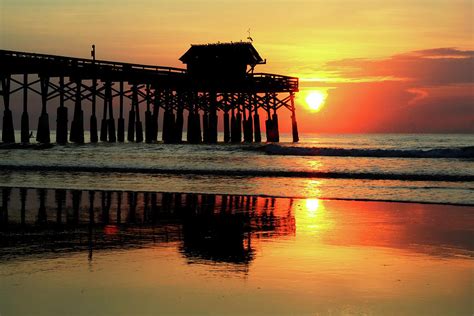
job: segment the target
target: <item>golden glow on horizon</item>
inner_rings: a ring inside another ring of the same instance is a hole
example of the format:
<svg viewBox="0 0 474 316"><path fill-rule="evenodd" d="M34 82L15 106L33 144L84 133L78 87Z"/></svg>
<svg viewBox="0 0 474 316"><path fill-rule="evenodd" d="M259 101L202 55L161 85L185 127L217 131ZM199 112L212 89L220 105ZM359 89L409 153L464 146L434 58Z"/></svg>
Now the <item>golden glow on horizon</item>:
<svg viewBox="0 0 474 316"><path fill-rule="evenodd" d="M311 110L316 112L320 111L321 108L324 104L327 96L324 92L317 90L313 91L310 91L306 98L305 99L306 103Z"/></svg>

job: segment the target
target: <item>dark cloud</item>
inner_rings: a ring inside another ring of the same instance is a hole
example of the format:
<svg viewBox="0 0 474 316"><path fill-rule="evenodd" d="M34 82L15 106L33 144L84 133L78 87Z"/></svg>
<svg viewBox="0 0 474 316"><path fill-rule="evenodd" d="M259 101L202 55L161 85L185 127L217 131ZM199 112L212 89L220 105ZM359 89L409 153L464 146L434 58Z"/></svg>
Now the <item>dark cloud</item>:
<svg viewBox="0 0 474 316"><path fill-rule="evenodd" d="M474 83L474 51L468 50L461 50L454 48L436 48L432 49L420 50L394 55L384 59L347 59L329 62L325 65L325 69L338 72L339 76L356 80L366 78L385 78L391 80L396 80L409 81L414 86L432 86L469 83Z"/></svg>

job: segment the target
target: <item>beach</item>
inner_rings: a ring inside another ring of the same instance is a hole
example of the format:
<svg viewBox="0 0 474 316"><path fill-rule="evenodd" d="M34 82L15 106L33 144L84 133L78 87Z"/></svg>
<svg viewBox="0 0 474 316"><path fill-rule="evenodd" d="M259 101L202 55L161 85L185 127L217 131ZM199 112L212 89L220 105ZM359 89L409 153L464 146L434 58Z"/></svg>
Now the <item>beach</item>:
<svg viewBox="0 0 474 316"><path fill-rule="evenodd" d="M0 286L2 314L50 314L145 315L149 314L184 315L224 314L229 315L313 315L317 314L412 315L440 314L445 315L468 315L472 309L472 207L422 204L258 197L254 196L141 192L60 190L3 188L3 198L9 196L8 223L2 222L2 240L0 272L2 282Z"/></svg>
<svg viewBox="0 0 474 316"><path fill-rule="evenodd" d="M473 160L469 156L472 136L424 135L312 135L301 143L217 145L111 144L53 146L46 149L0 149L1 185L0 311L4 315L18 314L179 315L325 315L329 314L400 315L463 315L472 312L472 265L474 227Z"/></svg>

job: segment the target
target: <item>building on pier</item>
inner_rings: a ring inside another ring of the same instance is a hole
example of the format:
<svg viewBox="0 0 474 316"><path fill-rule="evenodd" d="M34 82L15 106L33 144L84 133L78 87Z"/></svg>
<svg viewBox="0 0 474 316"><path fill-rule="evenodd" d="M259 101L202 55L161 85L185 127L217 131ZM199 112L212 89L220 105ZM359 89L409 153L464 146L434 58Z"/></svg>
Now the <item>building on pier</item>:
<svg viewBox="0 0 474 316"><path fill-rule="evenodd" d="M166 143L179 143L183 141L184 124L187 120L186 139L188 143L217 143L219 125L224 133L224 142L262 142L260 115L265 114L266 141L279 142L278 113L279 108L286 108L290 111L292 123L293 141L298 142L298 134L295 111L294 98L298 88L298 78L279 75L254 72L256 66L265 63L251 43L239 42L201 45L194 45L179 59L186 64L187 69L50 55L12 51L0 50L0 67L1 93L4 106L2 132L2 142L15 143L14 127L21 127L21 143L29 143L30 127L28 110L30 93L37 93L41 98L41 112L38 122L36 135L38 143L51 143L48 108L52 100L57 100L56 129L56 142L62 144L67 142L84 143L84 103L91 104L90 129L90 141L124 142L126 133L128 141L143 142L157 142L159 125L162 131L162 140ZM23 93L23 111L18 125L11 106L11 95L15 93ZM125 103L129 103L128 121L125 125ZM96 111L102 104L102 117L99 124ZM67 102L73 107L69 113ZM118 118L113 117L118 108Z"/></svg>

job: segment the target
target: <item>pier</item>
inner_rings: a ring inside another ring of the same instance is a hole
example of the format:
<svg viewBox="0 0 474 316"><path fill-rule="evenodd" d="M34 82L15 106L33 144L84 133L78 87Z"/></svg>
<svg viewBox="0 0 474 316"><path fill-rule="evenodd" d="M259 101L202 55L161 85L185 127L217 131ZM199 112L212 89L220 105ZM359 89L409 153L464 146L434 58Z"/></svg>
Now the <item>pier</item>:
<svg viewBox="0 0 474 316"><path fill-rule="evenodd" d="M266 63L249 42L194 45L179 59L186 65L186 69L99 60L95 60L95 48L90 59L0 50L0 66L1 94L4 107L3 114L2 143L16 143L14 129L20 127L21 132L20 143L29 143L31 135L31 124L28 110L33 106L41 106L41 112L37 122L36 141L43 144L54 142L64 144L70 142L82 144L86 142L84 136L85 120L89 120L90 142L144 142L151 143L159 141L166 143L218 143L218 130L223 130L223 141L227 143L262 142L262 127L264 123L267 142L279 142L279 108L286 108L291 119L293 142L299 141L295 109L295 94L298 90L298 78L281 75L255 72L255 66ZM13 113L12 95L22 93L22 113ZM49 115L52 106L56 107L56 124L52 127ZM41 104L31 104L29 94L40 95ZM90 105L90 118L85 117L83 109ZM51 139L51 128L56 129L56 140ZM160 128L162 139L157 139ZM100 118L97 109L102 109ZM124 111L128 111L127 122Z"/></svg>

